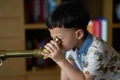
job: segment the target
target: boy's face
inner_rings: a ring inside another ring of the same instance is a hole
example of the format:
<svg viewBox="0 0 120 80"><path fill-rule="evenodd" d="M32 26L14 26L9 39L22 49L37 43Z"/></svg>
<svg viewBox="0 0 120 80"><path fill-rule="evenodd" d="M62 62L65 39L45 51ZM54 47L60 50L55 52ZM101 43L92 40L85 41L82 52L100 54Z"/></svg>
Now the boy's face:
<svg viewBox="0 0 120 80"><path fill-rule="evenodd" d="M57 38L61 39L62 42L60 47L64 50L67 51L73 48L78 46L80 37L78 37L79 35L77 31L77 30L66 28L52 28L54 29L49 29L51 36L54 40L55 37L59 37Z"/></svg>

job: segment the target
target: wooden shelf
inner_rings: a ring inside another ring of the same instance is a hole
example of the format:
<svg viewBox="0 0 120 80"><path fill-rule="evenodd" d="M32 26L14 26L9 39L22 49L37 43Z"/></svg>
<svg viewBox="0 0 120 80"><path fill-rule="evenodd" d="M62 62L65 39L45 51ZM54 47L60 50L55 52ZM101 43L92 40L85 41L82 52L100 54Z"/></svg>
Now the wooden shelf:
<svg viewBox="0 0 120 80"><path fill-rule="evenodd" d="M44 74L54 73L58 74L60 72L60 68L58 66L54 66L54 67L47 68L43 68L42 70L42 68L39 70L27 71L27 75L31 75Z"/></svg>
<svg viewBox="0 0 120 80"><path fill-rule="evenodd" d="M120 28L120 23L113 23L113 28Z"/></svg>
<svg viewBox="0 0 120 80"><path fill-rule="evenodd" d="M27 80L41 80L39 79L44 80L59 80L60 78L60 68L58 67L52 67L54 68L49 68L38 70L40 71L35 71L27 72L26 77Z"/></svg>
<svg viewBox="0 0 120 80"><path fill-rule="evenodd" d="M37 23L33 24L25 24L25 29L47 29L47 27L45 23Z"/></svg>

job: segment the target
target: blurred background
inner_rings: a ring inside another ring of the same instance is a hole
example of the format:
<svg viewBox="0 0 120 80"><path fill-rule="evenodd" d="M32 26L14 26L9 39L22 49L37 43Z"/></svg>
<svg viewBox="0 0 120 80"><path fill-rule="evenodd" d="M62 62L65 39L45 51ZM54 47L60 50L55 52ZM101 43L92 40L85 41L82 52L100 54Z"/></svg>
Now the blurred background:
<svg viewBox="0 0 120 80"><path fill-rule="evenodd" d="M45 21L48 15L54 10L55 6L65 1L75 1L81 3L88 11L90 15L91 19L91 20L88 26L88 30L94 35L103 39L113 46L116 50L120 52L120 36L119 38L120 32L120 0L0 0L0 50L12 51L17 50L30 50L39 49L39 47L43 47L51 38L48 30L45 24ZM60 68L50 59L49 58L44 60L45 59L41 58L32 57L30 58L11 58L4 61L3 62L2 66L0 66L0 80L60 80Z"/></svg>

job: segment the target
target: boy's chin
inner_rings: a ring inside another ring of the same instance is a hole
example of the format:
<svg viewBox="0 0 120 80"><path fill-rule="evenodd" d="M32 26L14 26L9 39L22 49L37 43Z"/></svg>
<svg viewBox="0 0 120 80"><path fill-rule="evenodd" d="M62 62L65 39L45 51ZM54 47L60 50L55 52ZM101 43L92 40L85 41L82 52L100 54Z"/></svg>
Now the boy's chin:
<svg viewBox="0 0 120 80"><path fill-rule="evenodd" d="M70 50L74 48L73 46L73 48L71 47L72 48L68 47L70 48L61 47L62 50L65 51L65 52Z"/></svg>
<svg viewBox="0 0 120 80"><path fill-rule="evenodd" d="M65 52L70 50L72 49L63 49L64 52L65 50Z"/></svg>

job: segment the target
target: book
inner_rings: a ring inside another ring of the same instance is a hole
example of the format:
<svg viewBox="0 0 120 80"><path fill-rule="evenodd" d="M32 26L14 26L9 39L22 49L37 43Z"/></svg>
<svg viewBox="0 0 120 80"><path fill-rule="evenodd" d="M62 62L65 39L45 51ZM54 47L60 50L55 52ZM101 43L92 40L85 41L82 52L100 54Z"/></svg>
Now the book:
<svg viewBox="0 0 120 80"><path fill-rule="evenodd" d="M40 0L40 22L44 22L44 0Z"/></svg>
<svg viewBox="0 0 120 80"><path fill-rule="evenodd" d="M39 22L40 20L39 15L40 17L40 0L34 0L34 10L33 8L34 12L33 10L34 17L33 15L34 19L34 22Z"/></svg>
<svg viewBox="0 0 120 80"><path fill-rule="evenodd" d="M90 20L89 25L88 23L87 29L89 32L90 33L95 36L104 40L104 41L108 41L108 26L107 19L103 18L98 18Z"/></svg>
<svg viewBox="0 0 120 80"><path fill-rule="evenodd" d="M93 33L93 23L91 19L89 23L88 24L87 29L92 35Z"/></svg>
<svg viewBox="0 0 120 80"><path fill-rule="evenodd" d="M44 9L43 14L44 12L44 22L46 20L49 14L49 0L44 0L44 4L43 5Z"/></svg>
<svg viewBox="0 0 120 80"><path fill-rule="evenodd" d="M104 41L108 41L108 26L107 19L103 18L100 19L101 21L102 30L101 28L102 33L101 31L101 37Z"/></svg>
<svg viewBox="0 0 120 80"><path fill-rule="evenodd" d="M92 22L93 26L93 32L94 36L99 37L97 38L101 38L101 21L97 19L92 20L93 24Z"/></svg>
<svg viewBox="0 0 120 80"><path fill-rule="evenodd" d="M49 13L51 13L55 8L57 4L57 0L49 0Z"/></svg>

